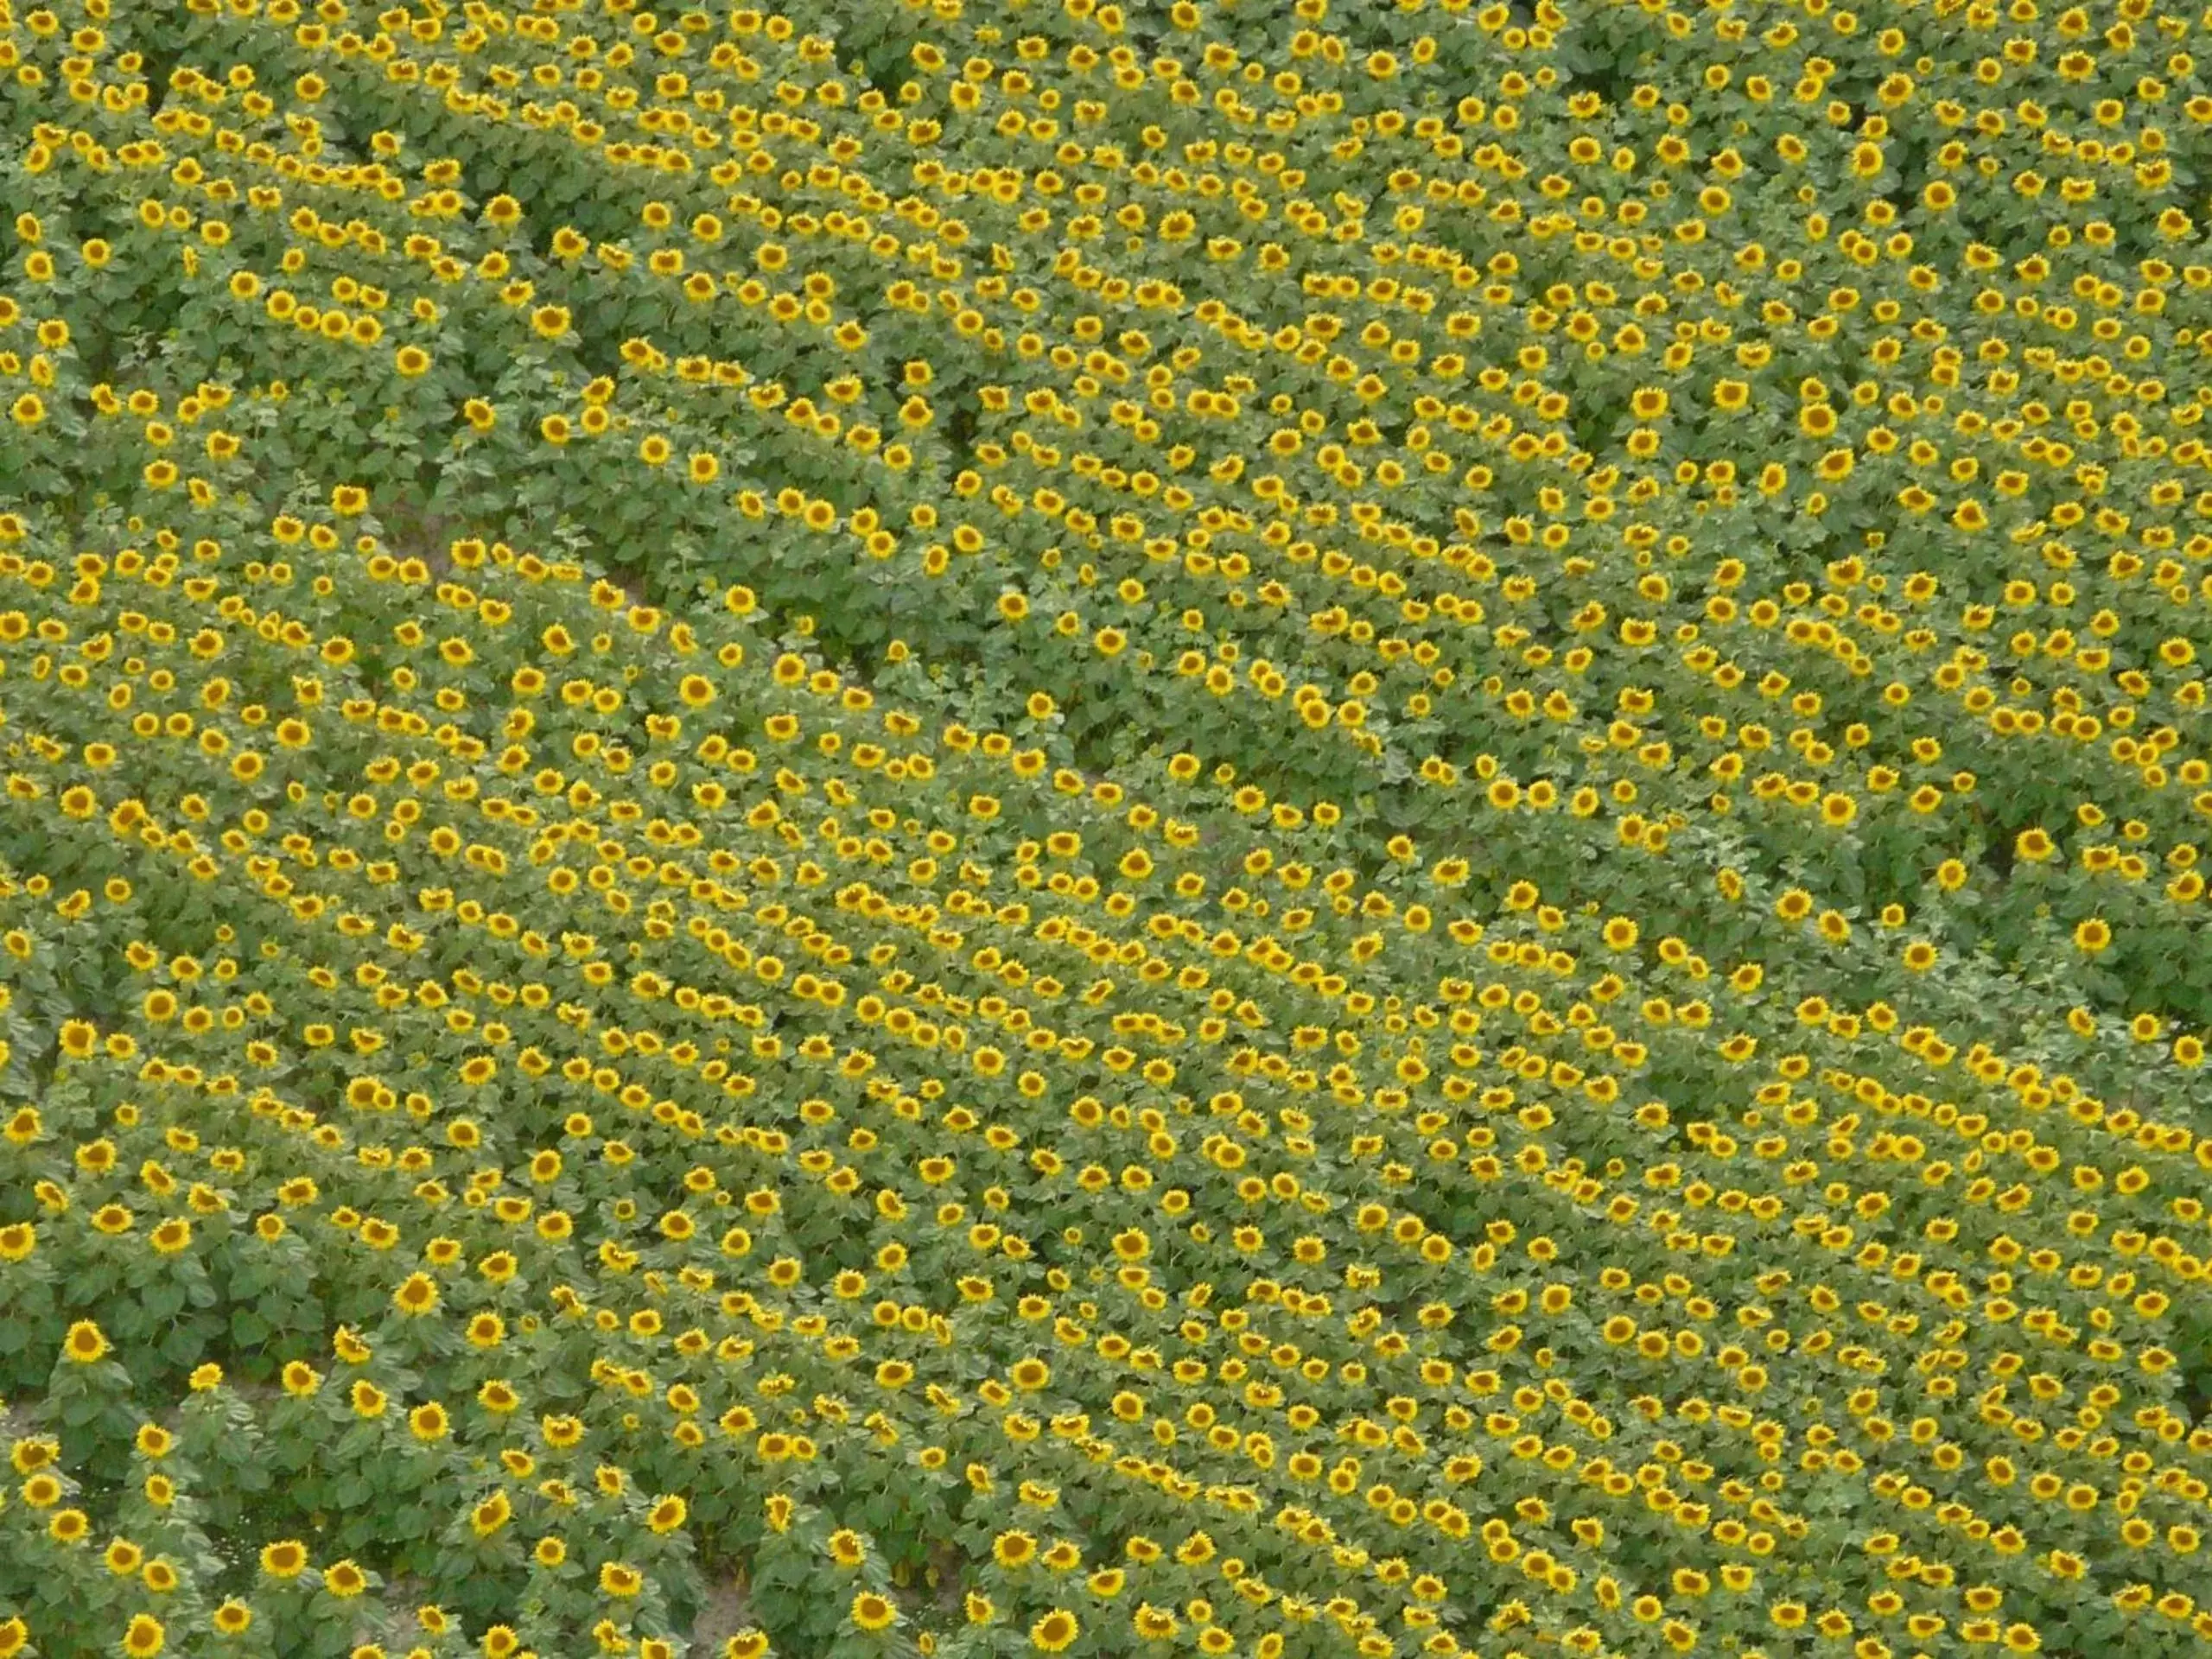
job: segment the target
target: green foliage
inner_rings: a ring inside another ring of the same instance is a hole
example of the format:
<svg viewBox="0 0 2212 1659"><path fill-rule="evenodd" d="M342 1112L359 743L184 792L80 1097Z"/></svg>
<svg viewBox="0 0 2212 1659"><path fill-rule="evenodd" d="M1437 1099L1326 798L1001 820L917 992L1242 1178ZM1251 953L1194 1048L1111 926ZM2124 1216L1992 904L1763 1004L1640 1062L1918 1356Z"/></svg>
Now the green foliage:
<svg viewBox="0 0 2212 1659"><path fill-rule="evenodd" d="M2212 1440L2200 833L2212 806L2205 729L2202 185L2211 115L2183 16L1941 1L1892 9L1281 0L836 0L806 16L594 4L67 3L0 13L0 1387L13 1484L0 1508L0 1654L346 1656L1413 1655L2176 1653L2212 1634L2197 1598Z"/></svg>

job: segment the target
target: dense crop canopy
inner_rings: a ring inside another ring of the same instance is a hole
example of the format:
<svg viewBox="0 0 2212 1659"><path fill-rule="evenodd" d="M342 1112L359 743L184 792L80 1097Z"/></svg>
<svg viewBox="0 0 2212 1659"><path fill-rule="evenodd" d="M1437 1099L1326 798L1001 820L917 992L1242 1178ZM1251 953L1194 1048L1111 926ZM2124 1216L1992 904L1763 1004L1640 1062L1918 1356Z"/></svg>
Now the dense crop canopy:
<svg viewBox="0 0 2212 1659"><path fill-rule="evenodd" d="M2115 3L1383 0L829 0L803 15L596 0L0 2L0 1656L1249 1656L1252 1659L2193 1652L2212 1639L2212 1110L2205 1090L2208 524L2205 19Z"/></svg>

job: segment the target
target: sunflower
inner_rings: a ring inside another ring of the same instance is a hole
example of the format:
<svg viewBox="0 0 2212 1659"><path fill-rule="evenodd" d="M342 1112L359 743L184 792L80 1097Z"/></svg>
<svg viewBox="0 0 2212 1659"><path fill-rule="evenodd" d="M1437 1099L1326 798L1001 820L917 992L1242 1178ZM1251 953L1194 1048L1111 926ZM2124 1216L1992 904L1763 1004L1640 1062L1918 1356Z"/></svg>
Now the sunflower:
<svg viewBox="0 0 2212 1659"><path fill-rule="evenodd" d="M193 1237L190 1222L181 1217L169 1217L157 1225L149 1236L149 1243L157 1253L167 1255L178 1254L190 1246Z"/></svg>
<svg viewBox="0 0 2212 1659"><path fill-rule="evenodd" d="M90 1520L84 1511L72 1508L59 1510L50 1518L48 1527L49 1535L58 1541L67 1543L79 1543L88 1536L91 1527Z"/></svg>
<svg viewBox="0 0 2212 1659"><path fill-rule="evenodd" d="M1173 1611L1147 1603L1141 1605L1132 1618L1132 1625L1139 1637L1148 1642L1171 1641L1181 1630L1181 1621Z"/></svg>
<svg viewBox="0 0 2212 1659"><path fill-rule="evenodd" d="M1080 1625L1075 1615L1066 1610L1054 1608L1032 1624L1029 1633L1030 1644L1037 1650L1046 1653L1058 1653L1070 1647L1080 1634Z"/></svg>
<svg viewBox="0 0 2212 1659"><path fill-rule="evenodd" d="M480 1538L489 1537L505 1527L512 1515L510 1501L503 1491L495 1491L491 1497L478 1503L471 1512L470 1522L473 1532Z"/></svg>
<svg viewBox="0 0 2212 1659"><path fill-rule="evenodd" d="M212 1616L212 1623L218 1632L226 1636L240 1636L251 1628L254 1617L253 1610L245 1603L232 1598L225 1601L215 1609Z"/></svg>

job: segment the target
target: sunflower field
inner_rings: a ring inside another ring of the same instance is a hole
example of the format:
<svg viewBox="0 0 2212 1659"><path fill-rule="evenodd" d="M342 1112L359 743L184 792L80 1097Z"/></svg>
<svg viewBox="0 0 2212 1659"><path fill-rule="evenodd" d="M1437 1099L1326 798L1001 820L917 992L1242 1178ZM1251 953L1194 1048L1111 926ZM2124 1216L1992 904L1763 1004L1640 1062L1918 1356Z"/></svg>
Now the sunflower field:
<svg viewBox="0 0 2212 1659"><path fill-rule="evenodd" d="M1243 1656L1248 1659L1822 1659L2212 1655L2212 957L2202 856L2212 831L2212 17L2140 0L890 0L650 10L655 0L0 0L0 1656L336 1659Z"/></svg>

